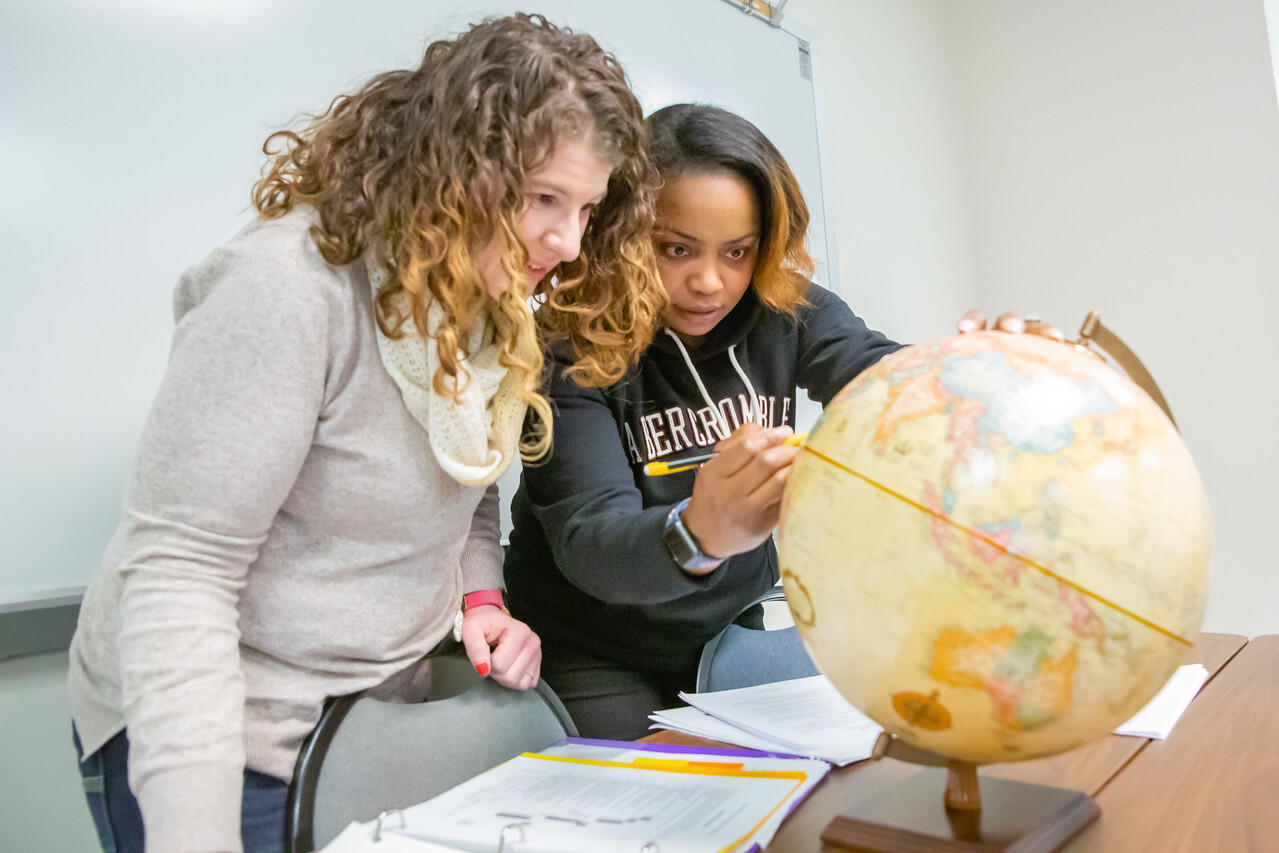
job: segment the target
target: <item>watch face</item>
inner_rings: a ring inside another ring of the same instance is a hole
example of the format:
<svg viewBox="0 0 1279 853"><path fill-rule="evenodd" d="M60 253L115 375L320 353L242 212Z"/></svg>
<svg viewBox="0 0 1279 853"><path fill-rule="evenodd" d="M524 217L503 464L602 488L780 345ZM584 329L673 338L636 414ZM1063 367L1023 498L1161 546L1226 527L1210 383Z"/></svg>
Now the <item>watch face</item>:
<svg viewBox="0 0 1279 853"><path fill-rule="evenodd" d="M664 539L674 561L682 568L687 568L691 562L702 556L696 544L684 526L679 515L676 515L664 530Z"/></svg>
<svg viewBox="0 0 1279 853"><path fill-rule="evenodd" d="M724 559L707 556L701 549L699 544L683 524L680 511L683 507L682 503L668 516L664 532L664 541L675 563L683 570L698 574L708 572L721 564Z"/></svg>

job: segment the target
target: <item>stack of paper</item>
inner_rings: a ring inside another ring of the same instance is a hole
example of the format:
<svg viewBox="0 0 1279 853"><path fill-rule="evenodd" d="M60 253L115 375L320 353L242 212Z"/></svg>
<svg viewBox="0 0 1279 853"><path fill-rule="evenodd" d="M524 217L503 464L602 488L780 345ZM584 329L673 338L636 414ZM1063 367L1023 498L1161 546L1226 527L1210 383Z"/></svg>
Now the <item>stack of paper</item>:
<svg viewBox="0 0 1279 853"><path fill-rule="evenodd" d="M664 728L754 749L770 750L822 759L841 766L868 757L882 728L846 701L823 675L731 690L696 694L679 694L691 706L655 712L650 717L655 729ZM1202 665L1194 664L1179 667L1166 686L1140 711L1114 733L1160 739L1166 738L1210 674Z"/></svg>
<svg viewBox="0 0 1279 853"><path fill-rule="evenodd" d="M665 728L751 748L776 751L822 759L840 766L868 758L882 728L848 703L825 676L820 675L744 688L706 693L679 694L691 707L659 711L650 716L655 728Z"/></svg>
<svg viewBox="0 0 1279 853"><path fill-rule="evenodd" d="M1161 690L1145 707L1114 732L1117 734L1159 739L1165 739L1209 677L1209 671L1200 664L1181 665Z"/></svg>
<svg viewBox="0 0 1279 853"><path fill-rule="evenodd" d="M601 853L605 851L679 853L746 851L766 847L787 815L831 769L825 762L744 750L705 749L570 738L538 754L523 754L434 798L382 820L381 839L394 839L393 850L408 853L442 850L493 851L499 847L520 853ZM383 852L382 842L372 842L375 825L356 823L323 849L325 853Z"/></svg>

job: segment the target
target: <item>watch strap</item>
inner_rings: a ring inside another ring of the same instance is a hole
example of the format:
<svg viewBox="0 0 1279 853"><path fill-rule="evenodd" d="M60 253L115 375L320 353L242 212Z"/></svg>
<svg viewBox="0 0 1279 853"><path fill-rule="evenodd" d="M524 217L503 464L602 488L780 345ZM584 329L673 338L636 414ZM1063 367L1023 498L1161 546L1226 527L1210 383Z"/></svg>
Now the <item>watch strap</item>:
<svg viewBox="0 0 1279 853"><path fill-rule="evenodd" d="M492 605L501 609L509 615L509 611L504 604L501 589L489 589L476 591L464 594L461 608L455 613L453 629L453 637L456 642L462 642L462 628L465 612L475 607L486 605Z"/></svg>
<svg viewBox="0 0 1279 853"><path fill-rule="evenodd" d="M664 529L664 540L674 562L683 570L692 574L705 574L718 567L727 558L713 557L707 555L694 535L684 526L682 515L691 498L685 498L672 507L665 520Z"/></svg>
<svg viewBox="0 0 1279 853"><path fill-rule="evenodd" d="M470 592L463 596L463 611L482 605L492 605L505 610L505 608L501 589L489 589Z"/></svg>

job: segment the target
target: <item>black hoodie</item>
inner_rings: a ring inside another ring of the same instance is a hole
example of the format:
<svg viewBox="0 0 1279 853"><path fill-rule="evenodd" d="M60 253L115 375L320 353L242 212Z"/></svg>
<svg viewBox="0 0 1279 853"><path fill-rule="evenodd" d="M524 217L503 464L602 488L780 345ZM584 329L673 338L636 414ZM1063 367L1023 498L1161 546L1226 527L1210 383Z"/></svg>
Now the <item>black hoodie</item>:
<svg viewBox="0 0 1279 853"><path fill-rule="evenodd" d="M636 669L657 672L693 671L701 647L737 616L739 611L778 580L777 554L773 540L730 558L707 575L692 576L676 566L662 539L665 519L673 505L691 494L696 470L652 478L642 472L648 461L673 461L705 451L750 417L752 386L764 426L794 425L797 386L824 406L857 374L900 346L868 328L835 294L813 284L794 318L763 306L750 287L730 314L688 355L722 418L711 411L675 338L662 329L635 368L607 388L582 388L562 375L567 363L555 357L548 395L554 410L553 451L543 462L526 464L511 506L513 525L505 568L509 607L553 648L564 644Z"/></svg>

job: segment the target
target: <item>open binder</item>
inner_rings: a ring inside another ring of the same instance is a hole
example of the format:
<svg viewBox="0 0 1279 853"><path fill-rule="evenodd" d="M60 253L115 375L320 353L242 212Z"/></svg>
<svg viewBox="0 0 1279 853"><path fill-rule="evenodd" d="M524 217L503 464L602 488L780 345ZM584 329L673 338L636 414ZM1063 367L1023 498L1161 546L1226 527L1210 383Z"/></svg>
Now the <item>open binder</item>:
<svg viewBox="0 0 1279 853"><path fill-rule="evenodd" d="M383 834L383 827L392 828L398 818L400 830L406 829L403 810L393 809L384 812L374 821L366 824L354 823L336 839L324 848L324 853L356 853L360 851L375 851L379 853L454 853L459 849L394 834L389 831ZM516 822L505 826L499 832L496 853L514 853L518 846L526 841L525 824ZM637 853L661 853L660 845L656 842L646 842Z"/></svg>
<svg viewBox="0 0 1279 853"><path fill-rule="evenodd" d="M700 748L568 738L541 752L523 754L432 799L406 809L386 812L373 822L352 824L324 849L323 853L430 853L434 851L474 851L478 853L560 853L618 851L625 853L702 853L713 850L728 853L760 849L769 842L790 810L827 774L831 766L820 760L748 750Z"/></svg>

